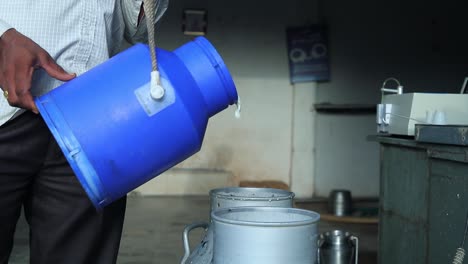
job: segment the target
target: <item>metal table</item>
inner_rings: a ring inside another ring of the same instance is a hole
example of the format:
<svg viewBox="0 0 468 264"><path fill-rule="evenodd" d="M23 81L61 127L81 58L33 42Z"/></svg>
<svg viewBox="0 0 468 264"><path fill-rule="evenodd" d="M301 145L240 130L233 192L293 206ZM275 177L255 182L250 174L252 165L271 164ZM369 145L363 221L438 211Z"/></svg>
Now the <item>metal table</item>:
<svg viewBox="0 0 468 264"><path fill-rule="evenodd" d="M468 147L417 142L411 139L378 136L371 139L381 144L380 185L379 264L428 263L451 263L456 249L460 244L463 237L465 219L468 208Z"/></svg>

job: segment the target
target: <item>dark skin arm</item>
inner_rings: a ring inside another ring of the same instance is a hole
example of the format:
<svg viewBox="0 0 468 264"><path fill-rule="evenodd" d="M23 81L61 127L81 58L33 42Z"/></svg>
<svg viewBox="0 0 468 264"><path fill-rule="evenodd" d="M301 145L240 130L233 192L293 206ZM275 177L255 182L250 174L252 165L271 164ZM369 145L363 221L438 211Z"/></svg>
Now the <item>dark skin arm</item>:
<svg viewBox="0 0 468 264"><path fill-rule="evenodd" d="M140 12L138 18L138 22L137 24L138 26L143 18L144 14L144 8L143 3L140 8Z"/></svg>
<svg viewBox="0 0 468 264"><path fill-rule="evenodd" d="M8 103L12 106L23 108L38 113L38 111L30 91L32 76L35 69L42 68L52 77L62 81L68 81L76 77L76 75L68 73L60 66L53 59L46 51L33 41L15 30L16 29L10 29L3 34L0 38L0 86L4 91L8 91Z"/></svg>

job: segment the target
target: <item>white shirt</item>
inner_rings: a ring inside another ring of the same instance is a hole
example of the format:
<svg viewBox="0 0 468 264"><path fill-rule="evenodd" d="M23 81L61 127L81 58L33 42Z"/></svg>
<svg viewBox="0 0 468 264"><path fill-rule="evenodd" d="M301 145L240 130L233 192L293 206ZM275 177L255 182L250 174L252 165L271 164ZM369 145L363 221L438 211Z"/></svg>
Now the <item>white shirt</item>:
<svg viewBox="0 0 468 264"><path fill-rule="evenodd" d="M146 23L144 19L137 27L142 0L27 0L5 1L1 0L0 5L0 37L6 30L13 28L34 41L49 53L67 72L79 75L93 67L105 61L110 57L120 51L124 37L129 43L146 42ZM43 70L36 70L33 76L31 92L34 96L39 96L59 86L62 82L52 78ZM0 95L0 125L6 122L20 110L10 106L4 97ZM168 0L158 0L156 7L156 17L154 21L158 21L167 8Z"/></svg>

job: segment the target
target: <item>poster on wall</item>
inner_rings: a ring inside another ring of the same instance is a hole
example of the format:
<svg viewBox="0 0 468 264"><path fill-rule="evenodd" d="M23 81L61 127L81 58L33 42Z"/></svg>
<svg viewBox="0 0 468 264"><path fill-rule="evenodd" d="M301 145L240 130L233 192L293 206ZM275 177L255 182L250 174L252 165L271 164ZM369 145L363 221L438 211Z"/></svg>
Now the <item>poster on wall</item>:
<svg viewBox="0 0 468 264"><path fill-rule="evenodd" d="M289 65L291 83L296 83L314 81L327 81L330 79L329 62L329 57L327 37L327 28L323 25L312 25L305 27L295 27L287 28L287 42Z"/></svg>

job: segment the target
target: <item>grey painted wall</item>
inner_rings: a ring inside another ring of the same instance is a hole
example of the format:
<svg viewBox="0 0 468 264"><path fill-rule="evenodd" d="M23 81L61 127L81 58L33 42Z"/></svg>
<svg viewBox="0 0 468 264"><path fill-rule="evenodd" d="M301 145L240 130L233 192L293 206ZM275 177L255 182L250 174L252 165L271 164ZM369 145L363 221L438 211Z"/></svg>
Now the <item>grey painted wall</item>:
<svg viewBox="0 0 468 264"><path fill-rule="evenodd" d="M290 184L299 197L327 196L330 190L336 188L350 189L354 196L374 196L378 194L379 174L378 144L366 141L366 137L376 132L374 115L327 115L314 112L312 105L319 102L339 104L350 103L377 104L380 99L379 89L384 79L392 75L401 80L407 91L453 92L458 90L467 71L468 44L464 35L467 23L463 15L464 10L448 1L363 0L358 1L318 0L266 1L172 0L169 10L158 29L158 43L161 48L174 49L190 39L182 34L182 12L184 8L199 8L208 10L208 37L220 52L232 73L243 101L243 117L239 120L233 119L234 109L229 109L213 118L210 122L202 149L198 154L177 166L177 170L160 176L146 189L148 193L176 194L206 192L205 188L237 183L241 180L257 180L270 179L283 181ZM293 86L289 82L285 28L319 22L329 25L331 61L331 81L317 84L309 83ZM188 189L198 185L196 192Z"/></svg>
<svg viewBox="0 0 468 264"><path fill-rule="evenodd" d="M319 83L317 91L317 101L339 104L347 103L356 104L377 104L380 99L380 88L384 79L391 76L398 78L405 88L405 92L459 92L464 77L468 75L468 42L466 37L467 21L464 17L464 9L454 1L413 1L395 0L373 1L369 0L355 1L320 0L319 7L320 21L329 25L332 81L325 83ZM366 136L376 132L374 115L333 115L317 114L316 125L316 152L315 195L326 196L332 188L346 188L352 190L354 196L372 196L378 194L378 169L379 155L377 143L366 142Z"/></svg>
<svg viewBox="0 0 468 264"><path fill-rule="evenodd" d="M144 193L166 194L177 193L208 193L200 187L207 186L213 187L213 181L218 185L235 185L242 180L277 180L290 184L298 196L311 197L313 190L313 145L313 114L309 110L315 99L315 84L305 84L298 87L290 85L286 45L286 27L314 23L317 19L317 1L303 0L287 1L276 1L260 0L254 1L184 0L171 2L168 12L159 26L157 40L160 47L167 49L174 49L191 39L182 34L182 13L185 8L204 9L208 11L208 33L206 37L211 41L223 57L233 76L242 100L243 114L240 120L234 119L234 108L229 109L212 118L209 123L204 143L200 152L177 166L177 172L173 170L158 177L148 186L140 190ZM200 177L200 169L213 177ZM293 145L297 145L294 157L292 153ZM198 186L196 191L187 189L193 186ZM175 190L173 186L180 186L182 190ZM293 122L293 118L296 118L302 122ZM297 129L293 129L293 124L297 124ZM298 93L293 93L294 89L298 89ZM292 102L297 101L297 108ZM293 177L297 183L292 182ZM225 180L230 173L230 178Z"/></svg>

